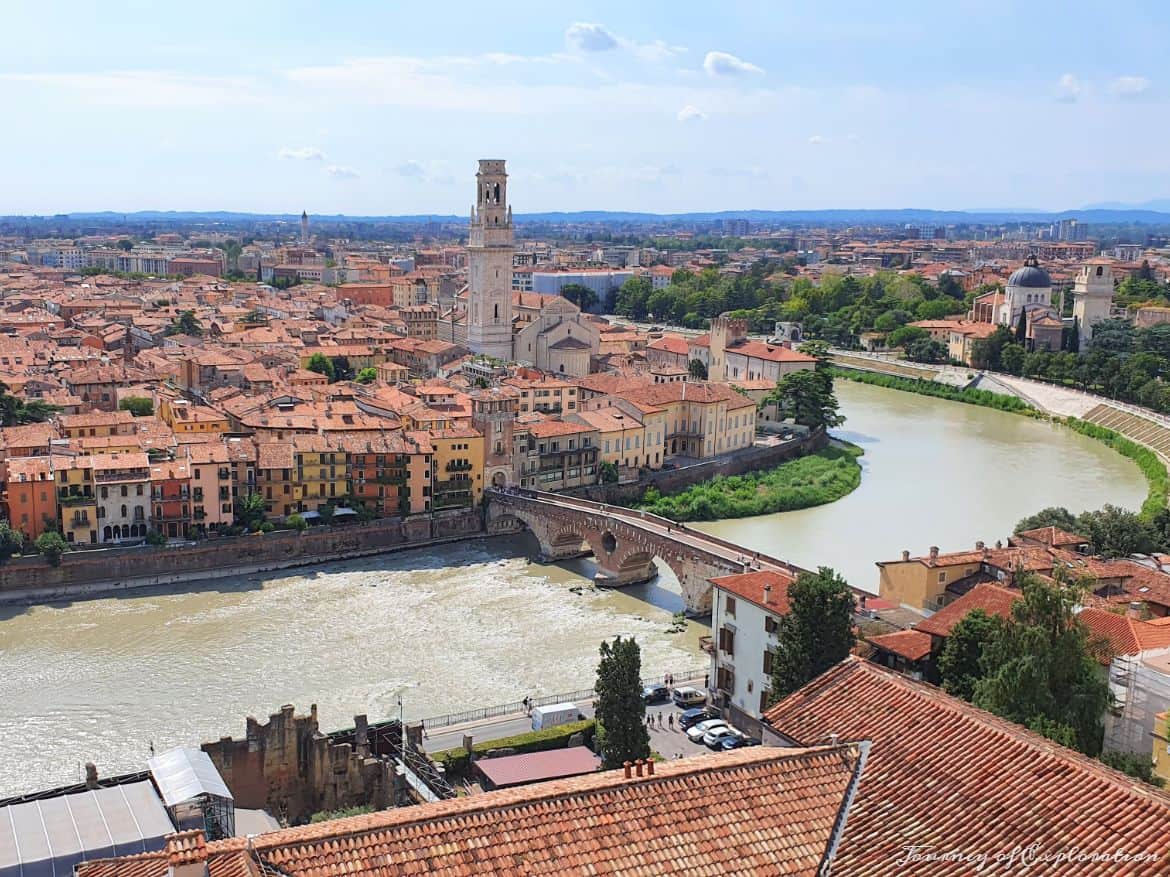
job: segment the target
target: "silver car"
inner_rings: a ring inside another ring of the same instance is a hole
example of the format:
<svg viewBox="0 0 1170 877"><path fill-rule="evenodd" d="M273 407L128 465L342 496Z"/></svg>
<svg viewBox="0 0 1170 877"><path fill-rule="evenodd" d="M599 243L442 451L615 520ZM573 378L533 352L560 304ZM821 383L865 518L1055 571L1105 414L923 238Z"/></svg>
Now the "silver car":
<svg viewBox="0 0 1170 877"><path fill-rule="evenodd" d="M693 726L686 731L688 738L694 742L699 742L708 732L718 728L723 728L728 727L727 722L722 719L712 719L699 723Z"/></svg>

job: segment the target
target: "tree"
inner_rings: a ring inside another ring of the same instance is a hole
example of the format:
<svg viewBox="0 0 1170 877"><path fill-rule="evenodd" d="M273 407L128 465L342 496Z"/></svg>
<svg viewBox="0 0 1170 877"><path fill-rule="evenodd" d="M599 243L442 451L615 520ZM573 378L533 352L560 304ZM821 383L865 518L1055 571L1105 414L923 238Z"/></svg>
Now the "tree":
<svg viewBox="0 0 1170 877"><path fill-rule="evenodd" d="M929 333L920 326L906 325L898 328L891 332L887 337L886 342L889 347L906 347L915 342L921 340L929 340Z"/></svg>
<svg viewBox="0 0 1170 877"><path fill-rule="evenodd" d="M969 612L955 624L946 640L938 660L938 670L942 687L949 693L970 702L974 694L976 684L984 675L982 659L985 648L998 634L1003 623L1001 618L988 615L983 609L976 609Z"/></svg>
<svg viewBox="0 0 1170 877"><path fill-rule="evenodd" d="M1158 788L1165 787L1165 781L1153 773L1153 766L1149 754L1140 754L1124 752L1104 752L1099 757L1102 762L1110 767Z"/></svg>
<svg viewBox="0 0 1170 877"><path fill-rule="evenodd" d="M1111 701L1107 679L1101 674L1094 654L1098 644L1090 642L1087 630L1074 613L1084 590L1083 584L1066 582L1058 568L1051 584L1033 574L1020 573L1015 580L1021 592L999 634L985 645L980 664L984 675L975 685L972 703L1089 755L1097 755L1101 750L1104 713Z"/></svg>
<svg viewBox="0 0 1170 877"><path fill-rule="evenodd" d="M1094 552L1105 557L1123 557L1138 553L1149 553L1158 549L1156 536L1150 525L1137 514L1107 503L1099 510L1085 512L1077 517L1074 532L1086 537L1092 544Z"/></svg>
<svg viewBox="0 0 1170 877"><path fill-rule="evenodd" d="M1018 319L1015 331L1015 338L1016 342L1022 345L1025 343L1027 336L1027 310L1022 308Z"/></svg>
<svg viewBox="0 0 1170 877"><path fill-rule="evenodd" d="M45 556L46 560L53 566L58 566L62 554L69 550L69 544L58 532L50 530L41 534L34 543L38 552Z"/></svg>
<svg viewBox="0 0 1170 877"><path fill-rule="evenodd" d="M688 368L688 372L691 377L700 380L708 380L708 370L706 365L700 360L696 358L689 361Z"/></svg>
<svg viewBox="0 0 1170 877"><path fill-rule="evenodd" d="M21 552L25 541L24 535L18 530L14 529L8 521L0 521L0 563L7 561L10 557Z"/></svg>
<svg viewBox="0 0 1170 877"><path fill-rule="evenodd" d="M854 598L845 580L829 567L820 567L816 573L804 572L788 589L789 612L781 618L776 651L772 657L771 698L774 702L794 691L829 668L847 657L855 642L853 630Z"/></svg>
<svg viewBox="0 0 1170 877"><path fill-rule="evenodd" d="M355 381L362 384L367 384L372 382L377 379L377 370L373 367L367 367L359 370L355 378Z"/></svg>
<svg viewBox="0 0 1170 877"><path fill-rule="evenodd" d="M134 244L132 240L128 239L120 239L117 243L117 247L123 251L128 252L133 249Z"/></svg>
<svg viewBox="0 0 1170 877"><path fill-rule="evenodd" d="M1011 374L1020 374L1023 370L1026 353L1024 346L1018 343L1012 343L1004 346L1001 353L1001 366L1003 370Z"/></svg>
<svg viewBox="0 0 1170 877"><path fill-rule="evenodd" d="M638 276L631 278L624 283L617 295L615 306L615 311L620 315L636 320L641 320L645 318L647 311L647 302L653 290L651 281L645 277Z"/></svg>
<svg viewBox="0 0 1170 877"><path fill-rule="evenodd" d="M782 415L793 419L796 423L814 429L828 428L838 426L844 422L844 417L838 413L838 403L834 393L832 373L827 370L803 369L783 376L777 383L776 388L766 396L761 404L777 404Z"/></svg>
<svg viewBox="0 0 1170 877"><path fill-rule="evenodd" d="M604 484L616 483L619 479L619 472L617 466L611 462L607 461L600 464L599 469L599 474L600 482Z"/></svg>
<svg viewBox="0 0 1170 877"><path fill-rule="evenodd" d="M202 336L203 332L202 325L192 310L185 310L179 316L166 330L164 334L168 336L182 334L194 337Z"/></svg>
<svg viewBox="0 0 1170 877"><path fill-rule="evenodd" d="M300 532L304 531L309 525L302 515L298 514L292 514L287 518L286 522L289 527L294 530Z"/></svg>
<svg viewBox="0 0 1170 877"><path fill-rule="evenodd" d="M1074 532L1077 525L1076 518L1068 509L1061 507L1048 507L1035 514L1021 520L1017 523L1013 532L1018 534L1025 531L1054 526L1067 532Z"/></svg>
<svg viewBox="0 0 1170 877"><path fill-rule="evenodd" d="M644 718L645 710L642 695L640 648L634 639L618 637L611 643L602 641L595 690L597 695L595 716L597 723L595 740L606 770L621 767L625 761L650 758L649 737Z"/></svg>
<svg viewBox="0 0 1170 877"><path fill-rule="evenodd" d="M598 295L591 289L581 284L571 283L561 287L561 296L575 304L583 311L587 311L595 305L599 300Z"/></svg>
<svg viewBox="0 0 1170 877"><path fill-rule="evenodd" d="M267 511L266 504L263 496L257 492L237 499L234 508L235 523L251 532L257 530L262 523L264 523Z"/></svg>
<svg viewBox="0 0 1170 877"><path fill-rule="evenodd" d="M11 426L29 423L46 421L55 413L62 409L58 406L51 405L38 399L24 400L9 393L7 385L0 381L0 426Z"/></svg>
<svg viewBox="0 0 1170 877"><path fill-rule="evenodd" d="M149 530L146 535L146 544L154 546L162 546L167 544L168 540L167 536L160 530Z"/></svg>
<svg viewBox="0 0 1170 877"><path fill-rule="evenodd" d="M905 346L905 355L907 359L918 362L927 363L940 363L947 360L947 349L942 343L930 338L919 338Z"/></svg>
<svg viewBox="0 0 1170 877"><path fill-rule="evenodd" d="M153 402L150 398L135 396L128 396L119 401L119 410L130 411L134 417L145 417L154 414Z"/></svg>
<svg viewBox="0 0 1170 877"><path fill-rule="evenodd" d="M334 364L331 359L320 352L317 352L312 354L306 367L310 371L324 375L332 382L335 376Z"/></svg>

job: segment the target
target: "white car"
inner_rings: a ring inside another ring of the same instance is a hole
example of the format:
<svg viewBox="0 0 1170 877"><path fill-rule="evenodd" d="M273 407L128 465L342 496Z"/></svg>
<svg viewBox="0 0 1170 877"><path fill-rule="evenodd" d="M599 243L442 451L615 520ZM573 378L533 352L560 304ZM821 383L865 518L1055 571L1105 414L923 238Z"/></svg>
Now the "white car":
<svg viewBox="0 0 1170 877"><path fill-rule="evenodd" d="M718 728L723 728L728 727L727 722L721 719L712 719L699 723L693 726L686 731L688 738L694 742L699 742L709 732Z"/></svg>
<svg viewBox="0 0 1170 877"><path fill-rule="evenodd" d="M719 747L719 742L728 737L736 737L740 736L739 732L733 728L726 726L722 727L717 727L709 731L703 736L702 741L708 748L715 749Z"/></svg>

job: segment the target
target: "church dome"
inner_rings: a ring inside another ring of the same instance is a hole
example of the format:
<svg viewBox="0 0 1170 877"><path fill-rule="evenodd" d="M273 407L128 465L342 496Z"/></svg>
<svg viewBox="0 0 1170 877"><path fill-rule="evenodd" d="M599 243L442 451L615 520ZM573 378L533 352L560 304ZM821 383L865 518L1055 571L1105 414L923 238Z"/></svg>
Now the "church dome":
<svg viewBox="0 0 1170 877"><path fill-rule="evenodd" d="M1047 272L1040 267L1035 256L1028 256L1024 266L1012 273L1008 281L1008 286L1037 289L1046 289L1051 287L1051 281Z"/></svg>

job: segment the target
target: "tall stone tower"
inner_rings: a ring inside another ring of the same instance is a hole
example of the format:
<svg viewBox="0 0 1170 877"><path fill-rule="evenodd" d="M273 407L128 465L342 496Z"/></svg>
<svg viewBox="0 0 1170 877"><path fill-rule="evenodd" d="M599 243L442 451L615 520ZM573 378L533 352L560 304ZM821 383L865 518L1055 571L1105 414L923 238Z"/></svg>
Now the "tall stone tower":
<svg viewBox="0 0 1170 877"><path fill-rule="evenodd" d="M469 281L467 313L467 344L474 352L488 355L507 361L513 359L512 312L512 254L514 243L512 212L507 200L507 177L504 160L480 160L477 175L476 203L471 212L468 249Z"/></svg>
<svg viewBox="0 0 1170 877"><path fill-rule="evenodd" d="M309 241L309 221L307 211L303 211L300 223L300 243L303 245L307 245Z"/></svg>
<svg viewBox="0 0 1170 877"><path fill-rule="evenodd" d="M1079 349L1084 352L1091 343L1094 325L1110 317L1114 292L1112 265L1109 259L1093 259L1082 265L1074 281L1073 294L1073 313L1079 333Z"/></svg>

